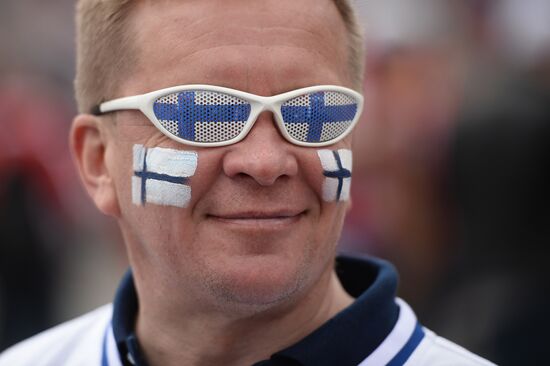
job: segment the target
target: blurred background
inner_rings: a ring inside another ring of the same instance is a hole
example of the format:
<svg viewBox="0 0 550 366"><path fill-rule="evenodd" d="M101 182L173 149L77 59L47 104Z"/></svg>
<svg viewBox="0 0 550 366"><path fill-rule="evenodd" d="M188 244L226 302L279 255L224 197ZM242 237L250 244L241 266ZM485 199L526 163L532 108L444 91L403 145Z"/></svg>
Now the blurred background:
<svg viewBox="0 0 550 366"><path fill-rule="evenodd" d="M549 0L355 0L366 35L365 112L355 134L353 205L341 241L341 251L373 254L393 261L401 275L399 294L410 303L425 326L500 365L550 365L550 354L545 348L548 341L550 299L547 245L550 241L550 6ZM2 0L0 7L0 301L0 350L43 329L109 302L127 263L116 225L99 214L81 188L68 152L67 134L75 108L72 85L74 74L74 1Z"/></svg>

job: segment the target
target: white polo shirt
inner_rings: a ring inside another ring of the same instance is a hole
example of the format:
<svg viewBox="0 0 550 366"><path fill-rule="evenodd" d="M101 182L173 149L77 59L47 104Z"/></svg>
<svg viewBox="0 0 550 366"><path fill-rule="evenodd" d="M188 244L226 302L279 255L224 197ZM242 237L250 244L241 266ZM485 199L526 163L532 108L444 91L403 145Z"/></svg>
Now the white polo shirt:
<svg viewBox="0 0 550 366"><path fill-rule="evenodd" d="M258 362L254 366L412 366L487 366L493 364L438 336L420 324L411 309L403 300L396 298L397 274L389 263L371 258L338 257L336 269L345 290L356 298L355 302L299 342L272 355L270 359ZM139 347L139 341L134 332L134 323L138 309L138 302L130 270L122 281L113 305L106 305L90 313L46 331L14 346L0 355L0 366L124 366L128 365L147 366L146 361Z"/></svg>

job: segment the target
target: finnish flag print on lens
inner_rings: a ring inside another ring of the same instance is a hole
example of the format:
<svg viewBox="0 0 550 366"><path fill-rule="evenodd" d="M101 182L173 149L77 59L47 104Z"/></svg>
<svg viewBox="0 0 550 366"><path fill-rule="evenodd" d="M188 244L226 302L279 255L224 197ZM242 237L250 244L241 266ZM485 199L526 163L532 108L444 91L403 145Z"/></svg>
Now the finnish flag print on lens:
<svg viewBox="0 0 550 366"><path fill-rule="evenodd" d="M251 108L249 103L237 97L219 92L195 90L169 94L158 99L154 104L154 113L164 128L174 135L189 141L202 142L220 142L233 139L242 131L250 114Z"/></svg>
<svg viewBox="0 0 550 366"><path fill-rule="evenodd" d="M285 128L294 139L301 141L315 143L327 141L334 139L341 135L346 131L353 121L357 113L358 108L357 101L344 93L327 91L325 92L309 93L292 99L286 102L282 105L281 110Z"/></svg>

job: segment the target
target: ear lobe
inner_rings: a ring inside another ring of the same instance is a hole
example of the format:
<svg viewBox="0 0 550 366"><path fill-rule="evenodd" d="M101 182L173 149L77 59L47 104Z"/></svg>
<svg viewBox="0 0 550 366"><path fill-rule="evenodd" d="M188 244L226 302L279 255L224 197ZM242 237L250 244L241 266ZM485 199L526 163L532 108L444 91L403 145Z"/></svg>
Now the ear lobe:
<svg viewBox="0 0 550 366"><path fill-rule="evenodd" d="M107 215L118 217L120 216L120 210L114 182L112 175L110 174L106 160L106 151L109 139L98 117L86 114L82 114L75 117L73 121L70 133L70 145L73 157L78 171L82 181L88 193L100 211Z"/></svg>

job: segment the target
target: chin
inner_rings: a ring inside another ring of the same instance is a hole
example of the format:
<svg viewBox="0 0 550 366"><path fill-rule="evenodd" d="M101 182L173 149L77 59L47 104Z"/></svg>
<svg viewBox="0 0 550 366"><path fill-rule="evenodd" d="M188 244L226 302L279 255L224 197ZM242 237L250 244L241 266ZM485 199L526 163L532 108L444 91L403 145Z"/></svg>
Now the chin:
<svg viewBox="0 0 550 366"><path fill-rule="evenodd" d="M245 309L249 308L262 309L280 306L294 302L302 291L307 285L307 267L305 263L274 255L257 255L244 257L230 258L213 264L213 268L209 268L210 272L206 283L208 291L215 296L215 300L228 306Z"/></svg>

